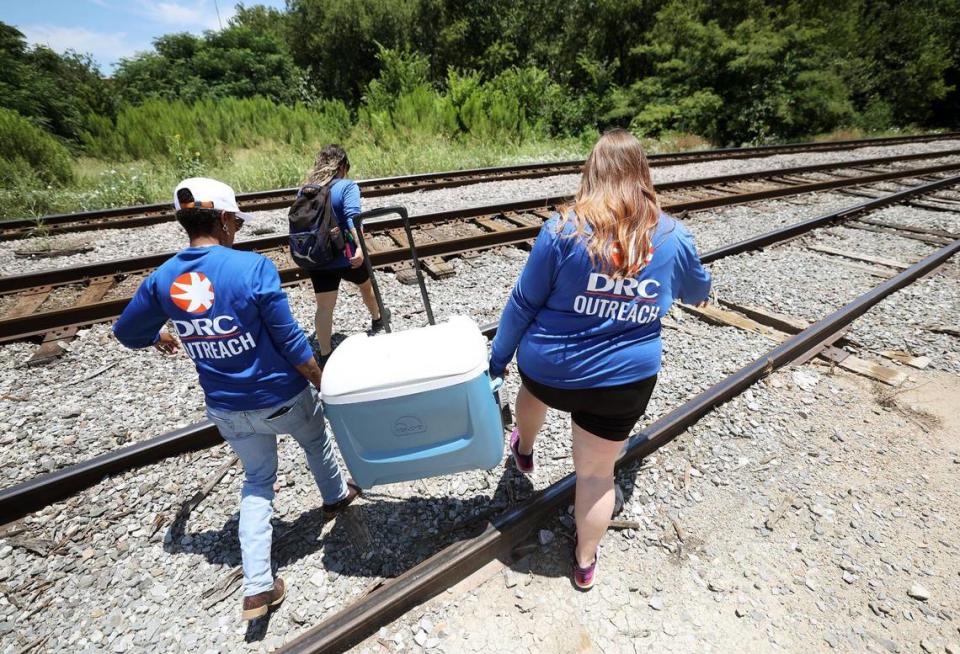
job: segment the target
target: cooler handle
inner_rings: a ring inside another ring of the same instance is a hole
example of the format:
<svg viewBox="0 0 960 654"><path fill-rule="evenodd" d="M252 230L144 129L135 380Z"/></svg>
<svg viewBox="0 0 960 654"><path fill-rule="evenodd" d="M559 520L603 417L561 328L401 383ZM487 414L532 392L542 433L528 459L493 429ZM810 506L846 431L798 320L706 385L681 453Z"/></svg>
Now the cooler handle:
<svg viewBox="0 0 960 654"><path fill-rule="evenodd" d="M398 214L401 218L407 238L420 291L429 324L432 325L436 324L414 240L408 214L406 208L401 206L385 207L369 210L354 217L354 221L359 241L364 257L364 261L370 277L375 297L381 316L386 315L381 294L376 279L363 232L363 222L368 219L376 218L392 214ZM385 323L385 330L388 334L392 330L388 319Z"/></svg>

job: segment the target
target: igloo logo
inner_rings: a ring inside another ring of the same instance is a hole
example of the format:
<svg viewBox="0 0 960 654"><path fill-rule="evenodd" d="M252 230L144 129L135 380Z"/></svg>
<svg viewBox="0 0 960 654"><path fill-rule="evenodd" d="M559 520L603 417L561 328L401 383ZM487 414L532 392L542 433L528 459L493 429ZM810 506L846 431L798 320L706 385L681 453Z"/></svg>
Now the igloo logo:
<svg viewBox="0 0 960 654"><path fill-rule="evenodd" d="M176 278L170 288L170 296L173 302L181 309L190 313L203 313L212 308L214 301L214 291L211 280L202 273L198 272L189 272L181 275Z"/></svg>
<svg viewBox="0 0 960 654"><path fill-rule="evenodd" d="M393 433L397 436L404 436L426 432L426 427L420 418L412 415L406 415L399 418L394 422L393 429Z"/></svg>

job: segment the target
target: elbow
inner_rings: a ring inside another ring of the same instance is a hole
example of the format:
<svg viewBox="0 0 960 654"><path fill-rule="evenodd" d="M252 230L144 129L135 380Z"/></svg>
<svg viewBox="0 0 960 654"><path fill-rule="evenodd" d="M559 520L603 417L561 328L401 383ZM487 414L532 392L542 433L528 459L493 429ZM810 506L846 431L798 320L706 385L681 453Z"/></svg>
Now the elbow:
<svg viewBox="0 0 960 654"><path fill-rule="evenodd" d="M156 339L151 340L134 338L123 336L114 332L115 337L125 348L134 350L145 348L156 342Z"/></svg>

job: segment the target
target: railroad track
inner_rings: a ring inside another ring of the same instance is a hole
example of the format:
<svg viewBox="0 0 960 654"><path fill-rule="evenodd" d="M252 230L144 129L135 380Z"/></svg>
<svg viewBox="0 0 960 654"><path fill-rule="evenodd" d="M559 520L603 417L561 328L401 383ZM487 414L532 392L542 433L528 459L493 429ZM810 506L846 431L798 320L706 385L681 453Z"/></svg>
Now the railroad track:
<svg viewBox="0 0 960 654"><path fill-rule="evenodd" d="M42 338L42 344L29 362L40 363L63 354L62 344L71 340L82 326L117 318L144 277L175 253L166 253L0 278L0 342L30 338ZM960 168L960 162L908 168L905 163L932 157L928 152L907 157L887 157L821 164L665 183L657 187L665 210L680 216L685 212L833 189L868 188L875 184L935 179ZM412 216L411 221L416 227L415 237L426 270L437 279L453 274L453 268L443 257L467 254L494 247L522 244L534 238L555 207L570 198L544 198L513 203ZM375 267L391 266L402 281L411 275L406 239L397 218L372 225L368 239ZM276 262L283 284L293 284L305 279L306 273L290 261L284 235L239 242L237 248L257 251ZM960 150L951 150L935 156L959 156Z"/></svg>
<svg viewBox="0 0 960 654"><path fill-rule="evenodd" d="M523 503L492 518L478 534L453 543L396 577L385 580L382 585L318 624L278 650L287 654L314 654L345 651L433 597L445 591L495 559L506 560L522 558L523 553L512 554L546 518L566 508L573 500L576 476L570 474L530 497ZM627 450L617 465L618 469L638 462L676 438L715 408L739 395L756 382L782 367L814 357L828 343L840 337L850 324L888 296L930 273L960 251L960 240L955 240L812 325L788 338L780 344L655 422L630 439Z"/></svg>
<svg viewBox="0 0 960 654"><path fill-rule="evenodd" d="M564 174L579 174L584 160L569 160L556 162L461 170L362 180L358 182L364 197L370 198L416 191L438 189L494 181L517 179L531 179ZM46 216L35 219L16 219L0 223L0 241L21 239L37 235L50 235L106 229L139 227L171 221L175 218L168 203L152 204ZM960 133L950 133L823 142L811 142L741 148L733 148L658 154L649 156L651 166L659 167L728 159L738 159L804 152L839 151L871 146L886 146L910 143L921 143L960 138ZM240 194L236 197L243 211L259 211L290 207L297 188L285 188Z"/></svg>
<svg viewBox="0 0 960 654"><path fill-rule="evenodd" d="M521 503L493 517L467 537L437 551L417 565L364 594L360 599L319 623L283 647L281 651L306 653L344 651L401 615L448 588L498 557L509 558L545 518L555 514L571 502L576 476L568 475ZM775 370L826 351L851 323L896 291L925 276L960 252L960 241L956 238L812 325L794 331L777 346L650 425L631 439L619 467L633 464L673 440L720 404L732 399ZM707 262L781 243L812 230L841 221L848 225L877 209L956 185L960 178L955 176L855 205L708 252L702 258ZM185 429L178 433L180 451L169 434L164 440L167 456L219 443L215 429L207 423L192 433ZM1 523L10 520L13 511L21 512L35 498L22 493L16 497L8 490L0 493ZM34 481L33 492L52 492L55 480L62 485L70 474L69 469L48 475L42 484ZM104 456L117 462L122 451L148 462L152 456L146 442ZM78 466L93 484L116 470L97 468L95 460ZM495 324L484 329L489 337L495 332ZM213 438L203 443L204 435L213 433Z"/></svg>
<svg viewBox="0 0 960 654"><path fill-rule="evenodd" d="M220 444L222 440L215 426L207 420L142 442L107 453L0 491L0 525L10 522L97 483L106 476L153 463L163 459ZM876 198L720 247L701 255L702 263L707 264L729 257L786 243L811 231L836 224L852 227L877 225L868 214L889 206L908 203L916 198L960 185L960 174L919 185ZM956 250L960 245L960 235L880 222L889 233L908 238L919 237L932 246ZM789 332L797 330L791 325L767 316L751 314L751 318L764 321L773 328ZM377 218L365 224L370 230L393 222L388 218ZM496 334L496 323L483 326L483 333L490 339ZM937 240L925 240L930 235Z"/></svg>

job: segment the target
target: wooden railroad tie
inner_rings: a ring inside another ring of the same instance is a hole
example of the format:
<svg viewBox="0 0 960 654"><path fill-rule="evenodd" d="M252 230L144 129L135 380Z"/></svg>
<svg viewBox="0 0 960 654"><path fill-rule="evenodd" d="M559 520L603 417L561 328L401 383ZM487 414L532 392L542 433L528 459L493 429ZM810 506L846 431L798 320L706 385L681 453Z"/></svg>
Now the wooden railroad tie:
<svg viewBox="0 0 960 654"><path fill-rule="evenodd" d="M78 326L70 326L57 329L46 333L40 346L25 364L31 366L47 363L63 355L67 351L64 346L75 338L79 330ZM77 307L98 302L102 300L116 282L113 276L93 277L86 287L74 302L72 306Z"/></svg>
<svg viewBox="0 0 960 654"><path fill-rule="evenodd" d="M13 307L6 313L5 318L17 318L29 315L35 312L46 300L53 290L52 286L47 285L34 288L25 293L20 295Z"/></svg>
<svg viewBox="0 0 960 654"><path fill-rule="evenodd" d="M885 266L899 270L905 270L909 268L909 265L900 261L896 260L859 253L821 245L810 245L806 248L812 251L842 257L856 261Z"/></svg>
<svg viewBox="0 0 960 654"><path fill-rule="evenodd" d="M437 279L442 279L455 275L455 270L452 265L445 261L440 257L426 257L420 261L424 269L432 276ZM398 281L405 284L417 284L415 272L412 262L401 262L393 266ZM409 242L404 229L398 228L387 231L390 238L400 247L409 249ZM431 229L421 229L415 236L415 242L424 243L435 243L438 239L432 233Z"/></svg>
<svg viewBox="0 0 960 654"><path fill-rule="evenodd" d="M761 336L777 343L781 343L791 337L791 333L800 331L810 324L798 319L778 314L774 314L774 327L737 312L719 308L715 306L699 307L678 303L681 309L709 323L735 327ZM842 333L825 341L819 350L813 355L847 370L876 380L889 385L898 386L907 379L907 373L897 368L865 360L838 348L834 344L851 343ZM762 311L751 308L753 317L763 317ZM786 332L779 328L787 328ZM805 362L801 360L796 363Z"/></svg>

